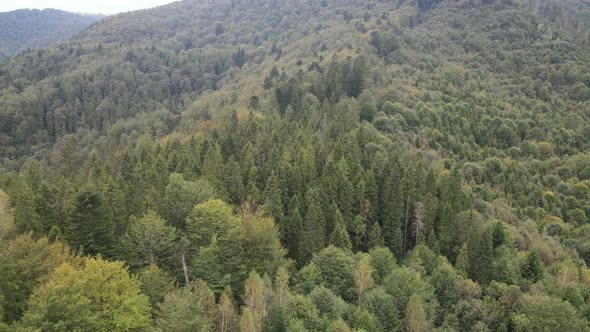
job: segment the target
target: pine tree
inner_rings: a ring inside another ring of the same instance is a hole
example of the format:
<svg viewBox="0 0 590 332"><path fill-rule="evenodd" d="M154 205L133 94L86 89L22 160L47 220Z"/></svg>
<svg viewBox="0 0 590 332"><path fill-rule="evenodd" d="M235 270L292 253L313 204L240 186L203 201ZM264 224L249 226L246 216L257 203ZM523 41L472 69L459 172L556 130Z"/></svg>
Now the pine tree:
<svg viewBox="0 0 590 332"><path fill-rule="evenodd" d="M529 252L522 270L523 277L527 278L533 282L536 282L542 279L544 271L544 264L541 258L540 254L538 250L533 249Z"/></svg>
<svg viewBox="0 0 590 332"><path fill-rule="evenodd" d="M225 189L223 178L224 176L223 171L224 169L223 158L219 147L216 143L208 148L203 161L203 175L213 186L217 192L218 197L226 198L227 196Z"/></svg>
<svg viewBox="0 0 590 332"><path fill-rule="evenodd" d="M402 170L398 162L395 160L389 163L381 191L381 197L382 201L380 205L382 208L381 216L383 228L382 229L386 246L398 257L402 257L402 246L403 242L402 223L403 200L400 195L401 191L400 180L399 178L402 174Z"/></svg>
<svg viewBox="0 0 590 332"><path fill-rule="evenodd" d="M469 254L468 247L467 243L465 243L460 247L458 255L456 259L455 266L457 270L463 277L467 277L468 276L469 266Z"/></svg>
<svg viewBox="0 0 590 332"><path fill-rule="evenodd" d="M488 230L484 230L479 236L478 240L475 244L473 248L469 248L470 259L469 260L469 276L479 283L486 284L490 281L494 272L492 267L494 251L493 250L493 242L491 232Z"/></svg>
<svg viewBox="0 0 590 332"><path fill-rule="evenodd" d="M306 199L308 206L304 221L302 232L299 241L299 262L306 262L310 259L312 254L324 248L326 243L326 223L321 204L321 198L319 193L319 189L310 189L306 195Z"/></svg>
<svg viewBox="0 0 590 332"><path fill-rule="evenodd" d="M294 259L298 259L301 255L299 251L299 244L300 238L302 234L304 223L300 210L300 199L298 194L295 194L291 199L289 203L288 231L289 236L286 237L284 241L285 241L289 256Z"/></svg>
<svg viewBox="0 0 590 332"><path fill-rule="evenodd" d="M372 226L369 235L368 244L368 248L369 250L373 248L379 247L383 247L385 244L385 242L383 238L381 228L378 222L375 222Z"/></svg>
<svg viewBox="0 0 590 332"><path fill-rule="evenodd" d="M14 221L16 229L19 233L30 232L40 235L43 233L43 224L39 215L35 208L35 192L26 184L21 187L16 196L15 201Z"/></svg>
<svg viewBox="0 0 590 332"><path fill-rule="evenodd" d="M284 222L284 215L283 208L282 195L283 195L279 177L273 171L267 181L266 187L264 193L265 203L264 208L267 213L272 216L279 228L281 239L288 239L287 233L288 231L287 226Z"/></svg>
<svg viewBox="0 0 590 332"><path fill-rule="evenodd" d="M240 166L232 155L227 162L226 165L223 179L225 184L225 188L229 198L232 204L236 205L240 205L242 202L244 193L243 180L241 175Z"/></svg>
<svg viewBox="0 0 590 332"><path fill-rule="evenodd" d="M101 254L107 257L111 255L114 243L114 237L113 232L114 226L112 222L106 215L101 194L92 189L84 189L77 193L74 199L72 212L70 213L69 224L66 230L66 238L69 244L74 248L82 248L85 254L92 255L96 255Z"/></svg>
<svg viewBox="0 0 590 332"><path fill-rule="evenodd" d="M246 56L245 51L243 48L239 48L237 52L233 54L232 58L234 62L235 65L241 68L246 62L247 60Z"/></svg>
<svg viewBox="0 0 590 332"><path fill-rule="evenodd" d="M360 251L364 250L365 237L367 233L367 227L365 219L362 215L357 215L353 220L350 226L351 231L352 235L352 240L355 251Z"/></svg>
<svg viewBox="0 0 590 332"><path fill-rule="evenodd" d="M452 210L452 206L448 202L443 205L442 210L440 214L440 219L438 227L438 235L440 246L442 253L446 255L450 255L452 251L454 244L455 238L454 215Z"/></svg>
<svg viewBox="0 0 590 332"><path fill-rule="evenodd" d="M349 235L347 231L341 214L338 208L333 209L334 217L333 215L335 225L332 233L330 237L330 243L337 247L344 249L351 250L352 246Z"/></svg>

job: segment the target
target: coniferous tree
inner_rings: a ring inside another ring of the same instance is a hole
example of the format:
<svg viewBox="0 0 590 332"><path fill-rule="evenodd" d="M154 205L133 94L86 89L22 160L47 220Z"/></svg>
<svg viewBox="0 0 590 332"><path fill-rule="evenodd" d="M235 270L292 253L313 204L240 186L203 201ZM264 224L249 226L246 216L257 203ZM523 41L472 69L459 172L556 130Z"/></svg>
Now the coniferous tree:
<svg viewBox="0 0 590 332"><path fill-rule="evenodd" d="M468 247L467 243L465 243L460 247L455 264L455 266L458 271L463 277L467 277L468 276L468 272L470 269L470 265L469 267L470 261Z"/></svg>
<svg viewBox="0 0 590 332"><path fill-rule="evenodd" d="M382 229L386 246L398 257L401 257L402 253L403 236L402 231L402 216L401 211L403 211L402 197L400 197L400 191L401 189L398 176L402 173L402 171L397 161L392 161L387 170L388 174L385 177L381 194L382 203L380 205L382 208L382 213L383 227Z"/></svg>
<svg viewBox="0 0 590 332"><path fill-rule="evenodd" d="M441 251L446 255L450 255L454 246L455 237L454 216L451 204L445 203L442 208L440 215L440 219L438 227L438 235Z"/></svg>
<svg viewBox="0 0 590 332"><path fill-rule="evenodd" d="M35 194L31 188L27 185L23 185L17 194L15 201L14 221L16 226L16 230L20 233L22 233L30 231L36 234L42 234L43 230L43 226L41 219L35 208Z"/></svg>
<svg viewBox="0 0 590 332"><path fill-rule="evenodd" d="M334 212L335 213L334 220L335 224L334 229L330 237L330 243L339 248L351 250L352 246L349 235L345 227L344 222L341 215L339 210L336 208Z"/></svg>
<svg viewBox="0 0 590 332"><path fill-rule="evenodd" d="M376 247L383 247L385 244L382 233L380 225L376 222L372 225L368 238L368 248L369 250Z"/></svg>
<svg viewBox="0 0 590 332"><path fill-rule="evenodd" d="M98 192L92 189L83 189L77 193L74 199L73 206L69 219L69 224L66 230L66 241L74 248L81 248L87 255L96 255L100 254L108 257L112 255L112 251L114 247L113 221L108 218L104 208L102 195Z"/></svg>
<svg viewBox="0 0 590 332"><path fill-rule="evenodd" d="M224 170L223 157L220 150L219 145L215 144L208 148L204 157L203 164L203 176L212 184L215 189L217 193L218 197L226 198L227 194L225 190L224 181Z"/></svg>
<svg viewBox="0 0 590 332"><path fill-rule="evenodd" d="M522 273L524 277L534 282L541 280L544 272L544 264L541 258L540 254L538 250L531 250L527 256L524 266L522 268Z"/></svg>
<svg viewBox="0 0 590 332"><path fill-rule="evenodd" d="M288 232L289 236L285 238L286 247L288 251L289 256L298 260L302 255L300 252L299 242L302 235L304 224L303 218L301 214L300 205L300 199L298 194L295 194L291 199L289 203Z"/></svg>
<svg viewBox="0 0 590 332"><path fill-rule="evenodd" d="M174 288L174 282L171 276L154 264L151 264L148 268L141 272L139 276L140 284L140 288L143 294L147 296L151 305L153 315L157 312L158 305L164 300L165 295L172 291Z"/></svg>
<svg viewBox="0 0 590 332"><path fill-rule="evenodd" d="M279 177L272 171L270 177L268 178L266 188L264 193L265 203L264 207L268 214L272 216L279 228L281 239L287 239L287 234L288 230L287 226L284 222L284 215L282 198L283 194Z"/></svg>
<svg viewBox="0 0 590 332"><path fill-rule="evenodd" d="M306 195L307 209L303 222L303 226L298 245L299 253L299 261L304 262L308 261L313 253L317 252L326 246L326 222L321 204L321 198L318 189L314 188L308 191Z"/></svg>
<svg viewBox="0 0 590 332"><path fill-rule="evenodd" d="M240 166L238 162L237 162L232 155L227 162L224 174L224 180L226 191L230 200L232 204L236 205L240 205L242 202L244 194L243 180L241 175Z"/></svg>

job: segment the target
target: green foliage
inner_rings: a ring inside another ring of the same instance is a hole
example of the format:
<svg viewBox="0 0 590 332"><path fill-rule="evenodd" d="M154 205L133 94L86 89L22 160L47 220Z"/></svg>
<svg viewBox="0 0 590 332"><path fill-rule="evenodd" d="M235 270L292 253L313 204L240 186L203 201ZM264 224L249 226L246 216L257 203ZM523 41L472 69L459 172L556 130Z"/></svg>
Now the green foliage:
<svg viewBox="0 0 590 332"><path fill-rule="evenodd" d="M2 44L0 51L0 60L7 57L14 55L21 51L32 48L41 48L49 46L59 41L64 40L79 32L93 22L101 18L99 15L86 15L70 13L53 9L36 10L26 9L2 13L0 14L0 29L5 32L0 43Z"/></svg>
<svg viewBox="0 0 590 332"><path fill-rule="evenodd" d="M420 305L428 317L433 317L437 304L432 285L423 279L417 272L405 267L398 267L392 271L388 277L383 281L383 287L387 293L393 297L398 312L406 312L410 298L413 295L419 296L420 300Z"/></svg>
<svg viewBox="0 0 590 332"><path fill-rule="evenodd" d="M49 243L48 238L33 239L31 234L18 235L15 239L0 243L0 292L2 296L0 304L4 313L4 318L8 323L19 319L27 306L27 300L35 288L46 283L52 272L63 263L68 262L75 264L79 259L71 253L69 248L60 243Z"/></svg>
<svg viewBox="0 0 590 332"><path fill-rule="evenodd" d="M430 324L426 316L421 300L419 296L414 293L409 299L406 310L405 315L405 331L410 332L424 332L430 330Z"/></svg>
<svg viewBox="0 0 590 332"><path fill-rule="evenodd" d="M335 294L330 289L320 286L315 288L310 292L309 296L312 300L314 304L319 311L320 315L325 315L328 319L333 320L337 320L343 318L344 314L348 311L348 304L340 297Z"/></svg>
<svg viewBox="0 0 590 332"><path fill-rule="evenodd" d="M78 249L82 249L85 254L92 255L100 255L111 256L114 244L113 223L107 217L104 205L103 199L100 193L90 189L82 189L75 197L69 219L69 224L66 229L66 240L71 247Z"/></svg>
<svg viewBox="0 0 590 332"><path fill-rule="evenodd" d="M215 325L213 319L215 311L215 298L213 293L204 282L199 282L173 291L166 295L163 302L159 306L159 313L156 318L155 325L155 330L163 332L168 331L211 331Z"/></svg>
<svg viewBox="0 0 590 332"><path fill-rule="evenodd" d="M125 260L133 270L140 270L151 265L163 266L171 270L177 265L178 258L176 256L179 235L175 228L167 225L164 220L153 211L150 211L141 218L132 217L129 224L126 232L119 240L119 249Z"/></svg>
<svg viewBox="0 0 590 332"><path fill-rule="evenodd" d="M186 229L185 221L187 217L193 209L194 205L202 203L215 197L214 189L209 184L206 180L199 179L195 182L186 181L182 174L174 173L170 175L168 184L165 189L164 202L163 202L166 220L179 229Z"/></svg>
<svg viewBox="0 0 590 332"><path fill-rule="evenodd" d="M369 253L371 257L371 264L374 269L374 273L373 273L375 281L379 284L382 284L384 280L393 270L397 265L395 258L389 249L382 247L377 247L370 250Z"/></svg>
<svg viewBox="0 0 590 332"><path fill-rule="evenodd" d="M350 253L333 246L329 246L313 256L312 263L316 266L320 276L322 284L339 296L345 299L351 299L352 295L351 291L354 284L354 280L353 276L355 267L355 262Z"/></svg>
<svg viewBox="0 0 590 332"><path fill-rule="evenodd" d="M307 211L304 218L302 231L298 246L299 251L298 255L298 259L303 262L308 261L312 254L324 248L326 241L326 221L324 213L320 204L321 200L319 190L314 188L315 189L310 189L306 195L306 200L308 204Z"/></svg>
<svg viewBox="0 0 590 332"><path fill-rule="evenodd" d="M166 295L174 289L173 279L164 271L154 264L150 264L148 268L141 272L139 276L140 286L142 293L146 295L148 298L153 311L154 313L158 309L158 305L163 301Z"/></svg>
<svg viewBox="0 0 590 332"><path fill-rule="evenodd" d="M0 239L5 240L11 238L15 234L16 230L12 213L10 206L9 198L7 194L0 190Z"/></svg>
<svg viewBox="0 0 590 332"><path fill-rule="evenodd" d="M242 266L244 233L240 218L234 215L230 206L220 200L212 200L196 205L191 213L187 218L187 233L196 252L204 250L208 250L208 252L204 253L199 257L204 260L197 262L197 266L204 264L199 269L208 273L220 273L221 279L227 274L232 275L232 285L237 286L241 281L241 275L244 271ZM227 286L220 280L216 280L222 284L217 284L219 290ZM222 271L209 270L214 267L206 264L214 264Z"/></svg>
<svg viewBox="0 0 590 332"><path fill-rule="evenodd" d="M545 265L541 259L541 255L538 250L531 250L528 255L524 264L522 268L522 275L533 282L537 282L543 278L543 273L545 269Z"/></svg>
<svg viewBox="0 0 590 332"><path fill-rule="evenodd" d="M590 250L588 187L590 175L588 108L590 84L586 7L573 0L550 4L514 2L361 2L357 1L251 1L180 2L150 10L110 17L51 49L24 52L0 65L0 187L12 200L0 199L0 228L0 281L5 322L16 329L31 289L44 284L55 266L34 243L64 238L87 254L121 258L140 277L153 309L155 330L370 331L422 330L525 331L564 329L583 330L587 314ZM170 276L188 287L171 291ZM566 323L557 311L574 317ZM33 231L27 239L14 236Z"/></svg>
<svg viewBox="0 0 590 332"><path fill-rule="evenodd" d="M400 315L399 311L394 302L392 295L388 294L382 287L377 287L367 292L360 305L377 318L381 328L380 330L389 331L395 331L400 330L401 326Z"/></svg>
<svg viewBox="0 0 590 332"><path fill-rule="evenodd" d="M244 238L243 236L242 254L246 259L246 270L256 270L263 274L271 275L275 275L280 267L288 263L285 258L286 252L280 241L279 231L272 218L264 217L259 214L246 212L241 215L241 223L243 230Z"/></svg>
<svg viewBox="0 0 590 332"><path fill-rule="evenodd" d="M580 331L584 331L588 329L588 323L587 319L582 317L578 314L573 306L568 303L555 298L544 296L525 295L519 304L517 311L522 316L518 316L517 320L522 329L529 328L534 331L544 330Z"/></svg>
<svg viewBox="0 0 590 332"><path fill-rule="evenodd" d="M115 331L146 330L150 329L149 304L147 297L140 293L139 283L137 279L130 277L121 262L109 262L98 259L89 258L84 261L82 267L64 263L53 272L46 283L35 289L32 295L22 321L23 326L30 329L51 330L92 330L99 331L104 330Z"/></svg>

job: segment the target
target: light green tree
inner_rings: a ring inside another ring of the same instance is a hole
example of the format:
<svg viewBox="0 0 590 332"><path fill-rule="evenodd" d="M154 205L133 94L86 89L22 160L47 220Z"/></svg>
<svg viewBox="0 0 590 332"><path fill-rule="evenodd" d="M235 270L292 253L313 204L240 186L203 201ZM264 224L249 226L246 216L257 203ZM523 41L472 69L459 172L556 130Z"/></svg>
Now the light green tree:
<svg viewBox="0 0 590 332"><path fill-rule="evenodd" d="M151 326L150 317L150 308L148 298L140 292L139 281L129 275L121 262L111 262L105 261L100 258L89 258L84 260L82 265L63 264L54 271L47 282L36 289L32 295L22 321L23 327L42 330L89 331L136 331L149 330Z"/></svg>

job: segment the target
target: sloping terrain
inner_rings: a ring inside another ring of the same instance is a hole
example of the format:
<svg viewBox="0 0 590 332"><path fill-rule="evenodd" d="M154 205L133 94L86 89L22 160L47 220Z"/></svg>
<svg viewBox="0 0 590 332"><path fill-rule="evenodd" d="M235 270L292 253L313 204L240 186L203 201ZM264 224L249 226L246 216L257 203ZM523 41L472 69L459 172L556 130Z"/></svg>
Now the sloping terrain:
<svg viewBox="0 0 590 332"><path fill-rule="evenodd" d="M24 50L42 48L47 47L57 42L65 40L85 28L94 21L98 20L102 17L98 15L81 15L53 9L35 10L27 10L29 9L0 13L0 50L0 60L15 55Z"/></svg>
<svg viewBox="0 0 590 332"><path fill-rule="evenodd" d="M0 66L0 186L10 198L13 218L0 228L7 244L0 248L0 281L6 323L19 327L61 326L90 329L92 319L70 320L65 309L54 314L50 300L77 307L76 298L61 294L73 275L105 277L112 268L124 283L128 272L101 259L122 260L131 274L141 277L140 294L129 295L136 310L121 309L135 328L153 326L159 330L191 330L294 331L585 331L590 311L590 123L590 57L584 2L445 1L303 0L206 1L194 0L105 18L67 41L39 51L25 52ZM70 264L55 270L51 260L37 279L19 282L28 260L15 258L27 245L56 250L47 243L57 239L96 259L55 255L54 260ZM562 21L560 14L575 7L578 26ZM104 314L100 308L86 307L87 315ZM82 287L81 296L97 295ZM153 311L146 314L145 294Z"/></svg>

